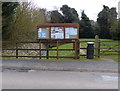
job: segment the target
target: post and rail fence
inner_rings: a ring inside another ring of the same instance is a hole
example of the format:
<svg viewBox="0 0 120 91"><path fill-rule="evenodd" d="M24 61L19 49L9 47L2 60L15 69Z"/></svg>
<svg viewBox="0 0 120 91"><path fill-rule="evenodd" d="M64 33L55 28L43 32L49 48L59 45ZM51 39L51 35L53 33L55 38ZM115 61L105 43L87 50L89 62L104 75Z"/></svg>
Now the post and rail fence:
<svg viewBox="0 0 120 91"><path fill-rule="evenodd" d="M119 55L120 50L118 50L118 46L120 45L119 43L117 44L103 44L106 42L113 42L111 41L101 41L97 35L95 38L95 41L79 41L81 40L67 41L68 40L64 41L47 41L49 40L43 41L22 41L16 42L16 48L3 48L2 51L11 50L15 51L15 55L2 55L2 57L14 57L18 58L23 57L21 58L25 57L40 58L40 59L43 58L49 59L50 58L58 58L56 59L63 58L70 58L79 59L81 55L82 56L88 56L85 54L80 53L81 50L85 50L86 52L87 48L87 47L82 48L81 45L82 43L93 42L94 42L94 56L99 58L102 55L113 55L110 53L115 52L117 52L117 54L112 54L115 55ZM24 48L19 48L19 44L23 44L25 43L29 44L30 43L35 43L39 44L39 48L35 49L31 48L27 49L29 48L22 49ZM19 55L19 51L26 51L24 50L31 51L38 51L39 55L26 55L28 56L23 55ZM73 48L67 49L62 48L64 49L59 48L59 46L63 44L69 44L67 43L71 43L73 44ZM71 56L60 56L59 53L61 51L69 51L67 52L72 51L73 53L73 55ZM56 55L54 56L52 56L48 53L51 51L55 51L56 53ZM56 48L54 49L55 48L50 48L49 45L52 44L56 44ZM42 49L41 44L43 44L41 43L46 44L46 48ZM46 55L43 56L41 53L42 51L46 51ZM104 52L109 52L109 54L107 54ZM108 47L104 48L102 47L106 46ZM116 49L114 50L111 49Z"/></svg>

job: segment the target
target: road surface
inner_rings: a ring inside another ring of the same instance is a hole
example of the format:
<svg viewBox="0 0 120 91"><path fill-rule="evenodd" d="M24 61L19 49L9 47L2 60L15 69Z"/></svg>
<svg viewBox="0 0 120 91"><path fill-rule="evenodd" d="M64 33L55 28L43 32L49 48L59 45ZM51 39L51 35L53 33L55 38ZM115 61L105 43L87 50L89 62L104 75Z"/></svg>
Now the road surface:
<svg viewBox="0 0 120 91"><path fill-rule="evenodd" d="M5 89L118 89L118 74L116 73L105 73L99 72L82 72L64 71L39 71L31 70L23 72L14 71L10 70L4 70L4 71L0 73L2 73L2 88Z"/></svg>

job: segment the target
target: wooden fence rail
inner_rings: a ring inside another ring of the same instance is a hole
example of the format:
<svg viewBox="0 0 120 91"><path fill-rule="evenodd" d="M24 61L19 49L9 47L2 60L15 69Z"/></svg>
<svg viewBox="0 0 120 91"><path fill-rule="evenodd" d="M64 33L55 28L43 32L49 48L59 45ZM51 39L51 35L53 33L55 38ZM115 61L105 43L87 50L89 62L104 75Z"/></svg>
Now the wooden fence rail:
<svg viewBox="0 0 120 91"><path fill-rule="evenodd" d="M37 57L41 59L42 58L48 58L46 59L51 58L58 58L56 59L61 58L77 58L78 57L77 54L77 48L69 49L59 49L59 43L64 43L62 44L67 43L73 43L74 45L75 41L56 41L58 42L54 41L19 41L21 42L16 42L16 48L11 48L7 49L9 48L4 48L2 49L3 51L8 50L12 50L16 51L15 54L17 54L12 56L8 55L2 55L2 57L17 57L15 58L22 57ZM30 48L32 49L26 49L28 48L24 49L20 48L19 49L18 44L22 44L20 43L24 44L35 43L39 43L39 48L37 49L33 48L35 49ZM25 50L30 51L39 51L39 56L29 56L31 55L25 56L20 56L19 53L20 50L25 51ZM74 51L75 53L75 55L73 56L59 56L59 51ZM49 56L49 51L57 51L56 55L57 54L58 55L54 56ZM57 45L57 47L58 48L54 49L49 48L49 44L54 44L57 43L56 47ZM42 49L41 46L42 43L47 44L46 47L46 49ZM46 51L46 56L42 56L41 53L41 51Z"/></svg>
<svg viewBox="0 0 120 91"><path fill-rule="evenodd" d="M81 50L87 50L87 47L83 48L81 46L82 43L86 43L87 45L87 42L94 42L94 56L96 57L100 57L100 55L114 55L119 55L120 50L117 50L119 49L115 47L118 47L120 44L103 44L106 42L113 42L111 41L100 41L99 37L97 35L95 38L95 41L82 41L78 40L72 41L24 41L16 42L16 48L5 48L1 49L4 50L2 51L9 50L15 51L15 55L2 55L2 57L17 57L15 58L24 57L29 57L36 58L36 57L41 59L42 58L48 58L46 59L53 58L58 58L56 59L63 58L70 58L79 59L80 57L81 56L86 56L86 54L81 54L80 51ZM20 43L25 44L33 43L37 43L39 44L39 48L34 49L30 48L27 49L26 47L25 49L19 48L19 44L22 44ZM39 53L39 55L35 56L37 55L33 55L23 56L19 55L19 51L26 51L24 50L31 51L38 51ZM64 44L68 43L72 43L73 44L73 48L69 49L63 49L65 48L59 49L59 45L66 43ZM72 56L60 56L59 53L61 51L73 51L74 55ZM56 51L56 56L50 56L49 53L51 51ZM48 46L51 44L56 44L56 49L53 49ZM41 45L42 43L46 44L46 50L45 48L43 49L42 50ZM46 51L46 55L44 57L41 53L42 51ZM116 53L114 54L114 52L119 52L116 54ZM105 48L103 47L108 46ZM113 51L113 54L112 53Z"/></svg>

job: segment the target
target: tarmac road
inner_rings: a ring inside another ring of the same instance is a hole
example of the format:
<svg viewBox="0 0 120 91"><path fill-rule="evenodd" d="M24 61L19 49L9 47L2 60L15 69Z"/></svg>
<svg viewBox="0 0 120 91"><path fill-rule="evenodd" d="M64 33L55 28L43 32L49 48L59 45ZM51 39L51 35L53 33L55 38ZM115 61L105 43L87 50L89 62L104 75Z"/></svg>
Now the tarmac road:
<svg viewBox="0 0 120 91"><path fill-rule="evenodd" d="M21 72L9 70L4 70L2 73L2 88L5 89L118 89L118 74L116 73L110 73L92 72L82 72L64 71L40 71L30 70L27 72Z"/></svg>
<svg viewBox="0 0 120 91"><path fill-rule="evenodd" d="M118 64L117 62L113 62L97 61L68 61L58 60L60 61L54 60L20 60L22 59L17 60L13 59L9 59L9 60L0 60L0 62L2 61L2 68L5 69L22 70L20 69L25 70L45 70L49 71L47 70L52 71L72 71L87 72L106 72L117 73L118 71Z"/></svg>
<svg viewBox="0 0 120 91"><path fill-rule="evenodd" d="M95 61L97 62L92 61L88 62L82 61L66 61L60 60L62 61L50 60L20 60L10 59L12 60L0 60L0 62L2 61L2 70L0 73L2 73L2 88L5 89L118 89L118 63L116 62L107 62Z"/></svg>

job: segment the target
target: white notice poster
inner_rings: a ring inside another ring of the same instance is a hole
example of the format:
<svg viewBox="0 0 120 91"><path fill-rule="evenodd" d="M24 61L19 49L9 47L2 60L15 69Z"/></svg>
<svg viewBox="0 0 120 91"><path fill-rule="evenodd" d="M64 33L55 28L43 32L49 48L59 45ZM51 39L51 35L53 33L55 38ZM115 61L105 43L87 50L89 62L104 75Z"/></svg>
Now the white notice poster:
<svg viewBox="0 0 120 91"><path fill-rule="evenodd" d="M77 29L75 28L71 28L70 32L71 30L71 35L77 35Z"/></svg>
<svg viewBox="0 0 120 91"><path fill-rule="evenodd" d="M67 38L73 38L74 35L74 39L76 35L77 37L77 28L67 27L69 28L65 28L65 38L69 39Z"/></svg>
<svg viewBox="0 0 120 91"><path fill-rule="evenodd" d="M49 28L39 28L38 31L38 39L45 39L49 38Z"/></svg>
<svg viewBox="0 0 120 91"><path fill-rule="evenodd" d="M64 28L62 27L51 27L51 38L54 39L64 39Z"/></svg>

